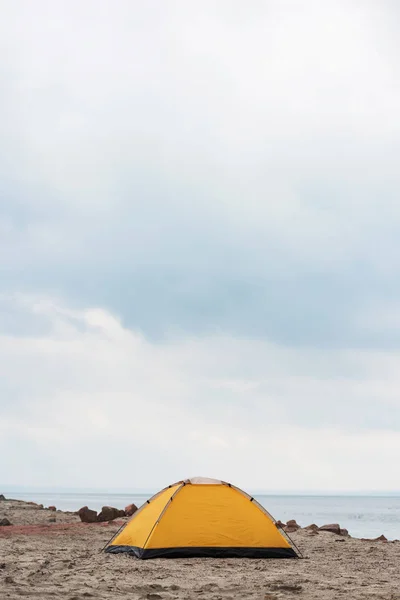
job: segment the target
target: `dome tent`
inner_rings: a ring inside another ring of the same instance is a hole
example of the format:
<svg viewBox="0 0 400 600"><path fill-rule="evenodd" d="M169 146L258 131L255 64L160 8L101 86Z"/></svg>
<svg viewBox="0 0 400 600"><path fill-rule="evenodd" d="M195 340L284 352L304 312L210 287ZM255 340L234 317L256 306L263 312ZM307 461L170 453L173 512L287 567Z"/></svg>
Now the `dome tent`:
<svg viewBox="0 0 400 600"><path fill-rule="evenodd" d="M298 556L288 536L276 526L274 519L256 500L238 488L223 481L200 478L194 478L175 483L162 490L145 503L107 545L105 551L111 553L125 552L142 559L162 557L176 558L187 557L294 558Z"/></svg>

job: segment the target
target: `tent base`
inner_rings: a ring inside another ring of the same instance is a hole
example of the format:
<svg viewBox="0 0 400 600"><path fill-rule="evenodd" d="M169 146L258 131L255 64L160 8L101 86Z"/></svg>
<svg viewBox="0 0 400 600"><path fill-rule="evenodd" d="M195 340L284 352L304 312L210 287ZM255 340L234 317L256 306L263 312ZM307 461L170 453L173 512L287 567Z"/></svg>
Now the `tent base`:
<svg viewBox="0 0 400 600"><path fill-rule="evenodd" d="M222 547L194 547L172 548L161 548L147 549L131 546L116 546L110 545L104 550L108 553L127 553L137 558L143 559L162 558L191 558L198 557L223 558L299 558L293 548L270 548Z"/></svg>

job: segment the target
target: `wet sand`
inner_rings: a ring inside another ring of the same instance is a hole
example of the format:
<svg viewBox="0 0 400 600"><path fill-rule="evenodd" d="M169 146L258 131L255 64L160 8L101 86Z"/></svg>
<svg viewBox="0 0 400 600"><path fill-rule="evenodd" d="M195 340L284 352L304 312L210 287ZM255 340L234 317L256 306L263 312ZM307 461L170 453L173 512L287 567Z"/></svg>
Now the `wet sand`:
<svg viewBox="0 0 400 600"><path fill-rule="evenodd" d="M351 600L372 599L400 600L400 542L365 541L340 536L327 532L314 533L303 529L290 535L304 555L304 560L186 559L175 560L161 559L142 561L123 555L110 555L100 551L126 518L110 524L81 524L77 514L38 508L21 501L1 501L0 506L0 520L5 516L13 523L14 527L0 527L0 598L13 600L17 598L79 600L90 598L100 599L158 600L203 598L209 600L248 599L275 600L288 598L330 600L345 598Z"/></svg>

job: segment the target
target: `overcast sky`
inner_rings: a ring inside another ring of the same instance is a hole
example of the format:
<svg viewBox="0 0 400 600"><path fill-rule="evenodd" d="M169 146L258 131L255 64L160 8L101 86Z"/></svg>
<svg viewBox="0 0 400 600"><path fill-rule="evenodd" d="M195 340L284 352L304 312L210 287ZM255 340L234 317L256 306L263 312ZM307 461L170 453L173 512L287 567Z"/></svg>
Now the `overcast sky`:
<svg viewBox="0 0 400 600"><path fill-rule="evenodd" d="M400 487L394 475L400 459L400 120L399 5L392 0L167 0L0 0L0 471L0 485L130 488L157 488L181 478L199 475L225 479L247 488L262 490L392 490Z"/></svg>

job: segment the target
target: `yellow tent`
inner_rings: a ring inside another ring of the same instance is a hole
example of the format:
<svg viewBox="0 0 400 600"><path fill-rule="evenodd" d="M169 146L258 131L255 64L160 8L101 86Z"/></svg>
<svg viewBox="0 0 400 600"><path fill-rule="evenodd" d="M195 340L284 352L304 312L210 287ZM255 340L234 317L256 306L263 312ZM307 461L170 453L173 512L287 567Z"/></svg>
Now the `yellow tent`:
<svg viewBox="0 0 400 600"><path fill-rule="evenodd" d="M195 478L176 483L162 490L141 507L124 527L106 547L106 552L115 553L126 552L141 559L161 557L177 558L182 557L218 557L281 558L298 557L289 539L283 531L277 528L273 519L254 499L233 485L221 481L199 478Z"/></svg>

